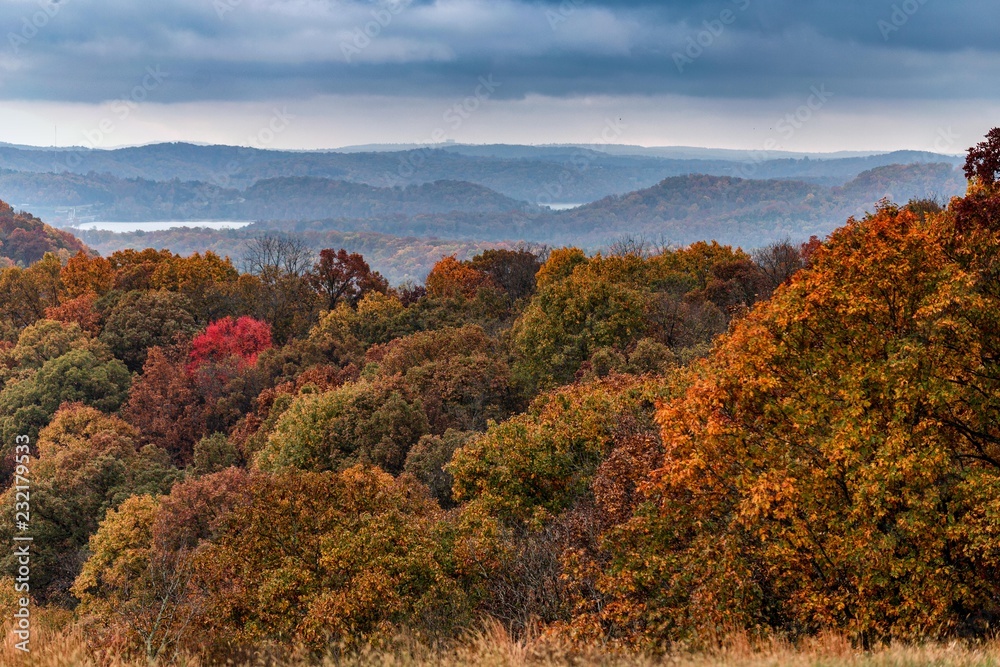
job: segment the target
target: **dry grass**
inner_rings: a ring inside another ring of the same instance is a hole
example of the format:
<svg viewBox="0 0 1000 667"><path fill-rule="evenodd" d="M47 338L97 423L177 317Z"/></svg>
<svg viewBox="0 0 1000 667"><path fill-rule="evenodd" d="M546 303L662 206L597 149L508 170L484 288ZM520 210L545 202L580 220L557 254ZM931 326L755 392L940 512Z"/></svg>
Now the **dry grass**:
<svg viewBox="0 0 1000 667"><path fill-rule="evenodd" d="M618 653L600 649L580 650L536 640L514 641L498 623L469 635L455 646L437 649L402 640L393 650L370 650L339 658L329 658L319 663L319 667L532 667L706 667L720 665L728 667L830 667L844 665L854 667L912 667L930 665L945 667L1000 666L1000 642L972 645L957 642L886 647L870 652L859 651L839 636L820 637L797 646L778 641L757 645L739 636L731 637L714 650L699 652L677 652L660 657ZM9 636L0 650L0 667L151 667L145 660L125 660L112 656L100 656L88 649L85 637L76 628L60 629L51 620L35 627L31 653L27 655L15 650ZM318 663L302 659L289 659L278 663L260 660L246 667L305 667ZM189 659L176 662L180 667L207 667L207 663Z"/></svg>

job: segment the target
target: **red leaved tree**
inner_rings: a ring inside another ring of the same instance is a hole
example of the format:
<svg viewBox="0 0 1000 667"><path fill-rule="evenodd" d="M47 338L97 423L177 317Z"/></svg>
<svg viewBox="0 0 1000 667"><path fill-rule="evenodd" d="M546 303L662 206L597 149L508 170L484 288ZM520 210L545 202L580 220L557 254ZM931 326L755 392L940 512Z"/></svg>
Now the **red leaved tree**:
<svg viewBox="0 0 1000 667"><path fill-rule="evenodd" d="M227 317L210 324L205 331L192 340L187 371L192 374L199 368L207 363L235 362L238 367L251 366L256 363L257 356L272 346L271 329L268 323L245 316L237 319Z"/></svg>

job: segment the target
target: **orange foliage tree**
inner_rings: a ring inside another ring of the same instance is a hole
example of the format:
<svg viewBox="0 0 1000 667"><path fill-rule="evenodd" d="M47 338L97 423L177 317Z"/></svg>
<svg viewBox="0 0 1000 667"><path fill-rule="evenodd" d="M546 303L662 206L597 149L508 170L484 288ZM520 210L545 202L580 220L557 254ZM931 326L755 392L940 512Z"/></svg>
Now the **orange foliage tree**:
<svg viewBox="0 0 1000 667"><path fill-rule="evenodd" d="M642 503L628 522L604 536L610 561L598 585L605 597L597 612L580 616L576 622L640 644L697 638L723 627L797 634L836 629L864 643L891 638L919 638L985 630L985 622L999 613L1000 558L994 548L1000 493L1000 292L996 286L1000 238L996 201L985 198L954 203L950 212L921 218L886 204L866 220L851 221L810 257L810 267L733 329L709 359L685 372L675 397L659 410L665 462L642 486Z"/></svg>

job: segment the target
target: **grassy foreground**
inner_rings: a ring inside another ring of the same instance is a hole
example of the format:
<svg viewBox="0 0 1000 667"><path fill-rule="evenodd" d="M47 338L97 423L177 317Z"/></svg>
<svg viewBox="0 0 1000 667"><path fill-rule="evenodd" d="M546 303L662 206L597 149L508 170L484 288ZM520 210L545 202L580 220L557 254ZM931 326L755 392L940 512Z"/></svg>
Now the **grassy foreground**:
<svg viewBox="0 0 1000 667"><path fill-rule="evenodd" d="M464 641L447 648L433 648L403 641L392 650L370 650L344 657L329 657L321 661L292 657L283 658L263 657L246 664L250 667L363 667L463 667L473 665L488 667L612 667L637 666L706 667L710 665L724 665L728 667L817 667L839 665L862 667L903 667L923 665L954 667L1000 665L1000 641L972 644L960 642L886 646L870 651L855 649L844 637L829 635L809 640L796 646L780 641L754 643L739 635L731 637L709 651L676 651L657 657L622 653L597 648L584 650L541 640L514 640L498 624L468 635ZM43 626L34 632L31 654L16 651L9 635L0 649L0 666L63 667L149 667L150 663L142 659L125 660L117 656L103 656L90 651L82 633L74 628L60 630ZM181 659L171 663L184 667L202 667L208 664L196 659Z"/></svg>

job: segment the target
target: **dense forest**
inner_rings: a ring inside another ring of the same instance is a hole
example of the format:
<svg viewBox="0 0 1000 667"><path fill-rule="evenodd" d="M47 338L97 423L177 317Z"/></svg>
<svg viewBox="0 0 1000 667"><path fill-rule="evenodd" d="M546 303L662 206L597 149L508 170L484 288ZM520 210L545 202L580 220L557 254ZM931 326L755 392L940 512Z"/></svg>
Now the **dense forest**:
<svg viewBox="0 0 1000 667"><path fill-rule="evenodd" d="M274 229L265 224L253 224L244 228L216 229L201 227L181 227L155 231L119 232L104 230L76 231L89 247L106 256L125 249L167 248L179 255L186 256L198 252L212 251L219 255L235 258L238 265L248 245L261 236L279 235L296 239L315 253L327 248L340 248L363 255L371 266L379 271L394 285L409 282L423 282L436 262L443 256L455 255L460 260L469 259L485 250L502 248L513 249L524 247L540 250L541 246L510 241L481 241L428 237L400 236L375 232L344 232L333 229L323 231L317 230L290 233Z"/></svg>
<svg viewBox="0 0 1000 667"><path fill-rule="evenodd" d="M166 662L197 655L209 663L348 653L407 634L426 644L446 644L483 623L497 623L509 633L642 653L706 644L727 632L798 640L833 632L866 649L883 642L989 636L1000 614L1000 128L968 153L968 193L943 207L933 201L883 202L821 240L768 245L751 253L715 242L661 247L635 237L591 255L576 247L488 249L468 259L440 257L422 285L393 286L358 254L330 247L315 255L290 237L262 236L248 246L240 266L212 252L183 256L164 250L122 250L104 257L53 252L0 273L0 483L4 488L0 538L9 544L16 534L17 485L30 478L33 617L65 632L83 631L90 654ZM1 556L0 609L8 620L15 607L16 556Z"/></svg>

